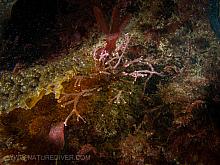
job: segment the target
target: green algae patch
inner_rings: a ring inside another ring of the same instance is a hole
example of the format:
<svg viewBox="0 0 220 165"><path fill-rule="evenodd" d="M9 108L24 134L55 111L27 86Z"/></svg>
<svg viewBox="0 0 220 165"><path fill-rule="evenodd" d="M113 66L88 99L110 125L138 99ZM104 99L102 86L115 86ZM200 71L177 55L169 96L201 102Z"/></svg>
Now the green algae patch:
<svg viewBox="0 0 220 165"><path fill-rule="evenodd" d="M20 108L29 109L33 107L43 96L51 93L55 93L55 98L58 99L62 92L63 88L62 83L68 81L72 78L79 73L86 75L91 72L91 71L94 66L94 64L92 56L85 54L85 49L77 51L70 50L70 53L66 55L63 59L52 62L44 66L37 65L26 69L22 69L18 74L14 74L10 72L2 72L0 80L0 95L2 99L0 101L0 113L5 112L9 112L16 108Z"/></svg>

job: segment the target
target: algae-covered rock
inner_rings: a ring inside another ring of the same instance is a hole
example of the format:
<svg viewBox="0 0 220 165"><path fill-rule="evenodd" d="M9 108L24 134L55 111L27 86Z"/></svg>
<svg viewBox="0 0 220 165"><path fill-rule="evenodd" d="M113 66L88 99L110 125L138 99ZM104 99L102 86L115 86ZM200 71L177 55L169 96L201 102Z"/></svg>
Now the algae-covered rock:
<svg viewBox="0 0 220 165"><path fill-rule="evenodd" d="M43 66L38 65L34 66L22 71L17 74L13 74L12 72L1 72L1 78L0 82L1 86L0 90L0 94L2 97L0 105L0 112L9 112L16 108L22 108L29 109L33 107L43 96L54 92L56 98L59 98L63 88L62 85L63 82L68 81L75 75L78 73L87 74L91 71L92 67L94 64L93 60L91 56L84 56L84 49L73 53L70 52L66 57L59 61L51 63L47 65Z"/></svg>
<svg viewBox="0 0 220 165"><path fill-rule="evenodd" d="M206 2L202 1L198 4L193 1L177 1L169 0L155 1L151 0L127 1L122 0L119 5L126 6L119 13L114 6L104 6L107 1L102 3L103 8L112 10L103 12L95 9L99 16L99 26L107 26L102 17L112 15L111 19L116 20L116 16L126 15L129 10L133 15L126 27L122 27L114 34L103 34L94 26L91 32L76 47L70 48L63 55L44 64L35 63L16 72L2 71L0 79L0 94L1 130L2 146L5 145L5 140L10 136L17 137L15 143L25 144L24 150L18 149L14 146L10 148L5 147L2 157L6 159L9 152L29 154L67 154L76 155L80 153L84 158L89 155L90 160L75 162L75 164L86 163L103 164L107 162L112 164L206 164L210 162L215 165L218 157L219 126L218 122L219 112L219 72L220 54L219 43L211 30L205 10ZM62 130L57 132L56 137L63 137L57 142L63 142L58 150L52 150L48 136L57 122ZM57 164L62 164L64 160L56 160ZM201 6L203 10L197 13ZM60 148L64 149L59 153ZM183 2L188 2L185 6Z"/></svg>

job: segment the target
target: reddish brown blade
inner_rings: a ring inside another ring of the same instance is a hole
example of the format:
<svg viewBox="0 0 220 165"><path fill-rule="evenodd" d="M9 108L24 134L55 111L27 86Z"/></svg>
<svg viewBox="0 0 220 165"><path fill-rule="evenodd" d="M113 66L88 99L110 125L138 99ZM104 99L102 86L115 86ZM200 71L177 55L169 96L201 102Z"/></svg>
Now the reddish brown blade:
<svg viewBox="0 0 220 165"><path fill-rule="evenodd" d="M53 144L60 149L62 149L64 146L64 123L62 122L60 122L55 125L51 127L49 134L49 141Z"/></svg>
<svg viewBox="0 0 220 165"><path fill-rule="evenodd" d="M113 7L111 22L112 20L111 24L111 28L110 32L111 34L116 33L118 33L120 29L119 30L120 26L120 12L119 8L115 6L114 9Z"/></svg>
<svg viewBox="0 0 220 165"><path fill-rule="evenodd" d="M106 34L109 34L109 28L108 24L107 24L102 11L98 7L94 6L93 9L94 13L97 23L98 24L101 31Z"/></svg>

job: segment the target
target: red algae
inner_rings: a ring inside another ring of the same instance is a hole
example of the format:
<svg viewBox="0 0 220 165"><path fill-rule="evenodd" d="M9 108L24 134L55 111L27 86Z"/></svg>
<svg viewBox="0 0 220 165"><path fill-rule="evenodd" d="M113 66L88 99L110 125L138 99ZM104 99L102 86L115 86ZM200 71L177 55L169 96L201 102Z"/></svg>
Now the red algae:
<svg viewBox="0 0 220 165"><path fill-rule="evenodd" d="M62 122L58 123L57 123L51 127L49 134L49 138L48 136L50 142L55 145L60 149L62 149L64 146L64 123Z"/></svg>

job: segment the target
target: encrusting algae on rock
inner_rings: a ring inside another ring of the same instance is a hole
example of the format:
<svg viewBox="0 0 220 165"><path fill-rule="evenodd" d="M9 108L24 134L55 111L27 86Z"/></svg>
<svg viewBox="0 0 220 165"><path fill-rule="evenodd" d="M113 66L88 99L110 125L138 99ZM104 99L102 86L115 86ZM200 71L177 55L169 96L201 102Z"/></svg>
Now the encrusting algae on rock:
<svg viewBox="0 0 220 165"><path fill-rule="evenodd" d="M0 101L0 112L9 112L16 108L20 108L29 109L33 107L43 96L52 93L54 93L57 100L59 98L62 92L63 88L62 83L71 79L79 73L83 72L86 74L90 72L94 63L91 56L84 55L84 48L83 50L70 54L63 59L58 62L54 62L49 64L45 66L35 66L22 71L15 75L9 72L5 72L1 73L0 87L0 95L2 99Z"/></svg>
<svg viewBox="0 0 220 165"><path fill-rule="evenodd" d="M182 1L172 1L168 0L154 1L153 7L149 7L152 1L122 1L127 5L133 5L130 11L135 10L132 18L123 16L129 13L125 10L118 11L118 6L111 6L111 28L116 30L111 31L103 16L110 14L102 11L100 6L94 6L94 19L101 30L97 31L97 27L76 47L68 49L67 55L49 62L45 65L36 64L28 68L22 69L15 74L5 71L1 73L0 84L0 107L3 133L8 132L19 136L10 137L9 142L14 141L20 144L4 148L2 161L7 163L8 149L14 153L46 155L50 154L67 155L80 153L84 156L90 155L91 160L73 162L76 164L89 163L103 164L107 162L111 164L185 164L197 164L201 163L206 164L211 161L216 162L203 155L218 155L218 126L212 115L218 115L213 105L219 106L219 92L217 92L219 79L219 43L214 37L205 14L196 13L191 17L191 9L188 14L185 9L192 6L196 9L207 3L197 4L193 1L185 7ZM121 18L130 18L126 26L117 22L116 16L122 14ZM61 164L63 160L57 160L52 163ZM166 6L168 1L171 6ZM103 8L107 7L103 3ZM169 10L166 14L162 13Z"/></svg>

